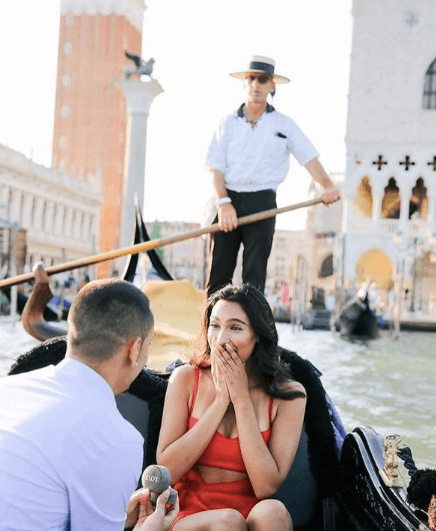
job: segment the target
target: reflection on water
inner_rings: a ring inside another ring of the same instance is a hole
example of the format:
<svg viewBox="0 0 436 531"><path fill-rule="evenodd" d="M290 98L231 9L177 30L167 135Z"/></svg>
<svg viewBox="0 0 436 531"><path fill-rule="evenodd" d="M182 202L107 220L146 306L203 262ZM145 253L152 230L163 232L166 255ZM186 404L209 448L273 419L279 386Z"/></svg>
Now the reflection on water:
<svg viewBox="0 0 436 531"><path fill-rule="evenodd" d="M382 333L381 337L366 344L347 342L331 332L319 331L301 331L293 332L289 324L279 324L280 345L295 350L299 355L310 360L323 374L322 379L323 385L337 407L347 429L351 430L358 425L370 425L383 436L396 433L402 436L403 443L411 447L417 467L429 466L436 469L436 351L435 347L436 333L401 332L399 340L394 341L387 332Z"/></svg>
<svg viewBox="0 0 436 531"><path fill-rule="evenodd" d="M358 425L369 425L383 435L397 433L401 435L404 443L411 447L417 466L436 468L436 365L435 333L401 332L399 340L395 341L384 331L379 339L371 341L367 344L346 342L337 335L327 331L296 331L288 324L278 324L281 345L298 353L301 357L309 359L323 374L322 379L323 385L337 407L347 429L351 430ZM19 322L14 324L0 319L0 376L5 374L13 359L38 343L23 330Z"/></svg>

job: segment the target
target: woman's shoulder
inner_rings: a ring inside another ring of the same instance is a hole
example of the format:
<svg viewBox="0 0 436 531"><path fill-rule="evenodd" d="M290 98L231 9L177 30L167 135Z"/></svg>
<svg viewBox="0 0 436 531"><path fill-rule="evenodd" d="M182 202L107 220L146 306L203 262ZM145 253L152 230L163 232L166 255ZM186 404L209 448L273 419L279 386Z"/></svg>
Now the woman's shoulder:
<svg viewBox="0 0 436 531"><path fill-rule="evenodd" d="M176 367L173 371L170 378L170 381L188 379L194 376L196 371L196 367L193 365L189 363L183 363L183 364Z"/></svg>
<svg viewBox="0 0 436 531"><path fill-rule="evenodd" d="M197 370L201 373L207 372L207 369L203 369L196 366L190 363L184 363L183 365L179 365L172 373L170 378L170 382L174 381L178 381L178 382L182 381L187 383L194 382L196 376Z"/></svg>

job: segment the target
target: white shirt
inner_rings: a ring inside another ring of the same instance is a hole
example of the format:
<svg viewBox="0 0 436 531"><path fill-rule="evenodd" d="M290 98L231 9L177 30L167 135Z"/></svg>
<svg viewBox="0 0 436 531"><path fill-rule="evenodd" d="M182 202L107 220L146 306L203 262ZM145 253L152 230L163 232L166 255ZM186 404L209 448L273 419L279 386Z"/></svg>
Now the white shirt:
<svg viewBox="0 0 436 531"><path fill-rule="evenodd" d="M113 393L107 382L96 372L84 364L67 357L58 365L14 376L0 378L0 530L5 531L119 531L124 528L126 507L132 493L136 488L143 461L143 438L136 429L121 416L117 409Z"/></svg>
<svg viewBox="0 0 436 531"><path fill-rule="evenodd" d="M258 121L256 127L252 128L245 120L242 106L234 113L225 118L221 123L214 135L207 154L206 165L211 168L220 170L224 175L227 189L238 192L251 192L269 189L276 190L278 186L285 178L289 169L289 157L291 153L302 166L320 155L292 119L276 111L272 106L268 105L266 111Z"/></svg>

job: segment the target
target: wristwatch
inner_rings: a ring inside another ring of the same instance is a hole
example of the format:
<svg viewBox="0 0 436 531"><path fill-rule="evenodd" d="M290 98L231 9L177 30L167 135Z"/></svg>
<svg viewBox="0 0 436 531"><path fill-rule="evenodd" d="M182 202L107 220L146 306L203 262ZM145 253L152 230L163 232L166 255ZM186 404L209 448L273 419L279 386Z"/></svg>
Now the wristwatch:
<svg viewBox="0 0 436 531"><path fill-rule="evenodd" d="M227 203L231 203L232 202L230 197L226 196L215 200L215 203L218 208L220 206Z"/></svg>

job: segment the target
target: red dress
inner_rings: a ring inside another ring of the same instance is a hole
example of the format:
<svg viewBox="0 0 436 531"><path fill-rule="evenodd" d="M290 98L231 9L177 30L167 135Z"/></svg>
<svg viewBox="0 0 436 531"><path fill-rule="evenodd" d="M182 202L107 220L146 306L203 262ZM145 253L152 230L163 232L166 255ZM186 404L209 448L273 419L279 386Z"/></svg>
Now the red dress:
<svg viewBox="0 0 436 531"><path fill-rule="evenodd" d="M203 511L227 508L232 508L238 511L246 518L252 509L259 501L254 492L248 476L239 480L216 483L205 482L198 466L206 466L246 473L246 469L243 460L239 444L239 438L230 438L216 432L203 453L194 466L184 474L174 486L179 494L180 511L173 525L183 517ZM191 415L195 403L199 381L200 369L196 366L195 382L192 402L189 413L188 422L188 429L192 428L198 420ZM260 433L267 445L271 435L271 416L273 401L271 396L269 407L270 428Z"/></svg>

